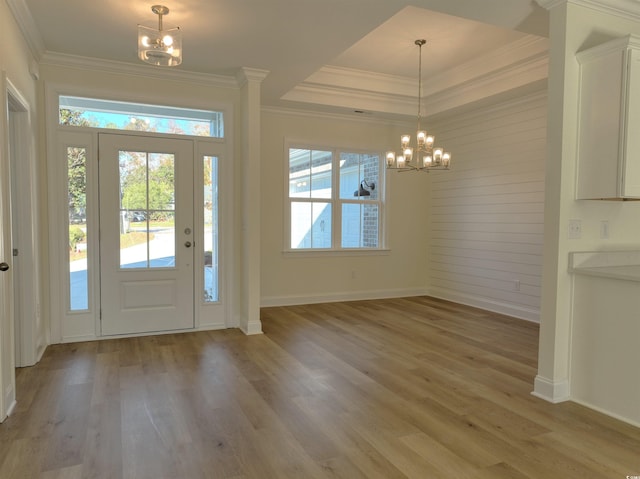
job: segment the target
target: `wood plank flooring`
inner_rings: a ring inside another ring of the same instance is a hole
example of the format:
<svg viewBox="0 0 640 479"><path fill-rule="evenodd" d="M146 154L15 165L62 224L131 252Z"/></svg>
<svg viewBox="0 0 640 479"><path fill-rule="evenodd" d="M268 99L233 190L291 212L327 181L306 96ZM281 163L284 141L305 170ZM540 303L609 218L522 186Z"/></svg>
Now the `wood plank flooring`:
<svg viewBox="0 0 640 479"><path fill-rule="evenodd" d="M419 478L520 479L621 478L640 474L640 430L572 403L550 404L530 395L536 371L538 326L530 323L426 297L262 309L264 335L247 337L235 330L166 335L50 346L38 366L17 370L18 404L14 414L0 425L0 479L55 478L221 478L370 479Z"/></svg>

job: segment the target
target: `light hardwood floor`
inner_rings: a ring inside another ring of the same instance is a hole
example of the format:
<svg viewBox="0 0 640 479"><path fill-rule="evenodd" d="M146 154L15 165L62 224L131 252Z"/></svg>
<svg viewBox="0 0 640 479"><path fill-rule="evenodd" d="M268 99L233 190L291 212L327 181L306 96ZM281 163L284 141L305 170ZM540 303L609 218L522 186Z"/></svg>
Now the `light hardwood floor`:
<svg viewBox="0 0 640 479"><path fill-rule="evenodd" d="M536 371L538 326L534 324L434 299L424 297L262 309L264 335L247 337L237 330L165 335L50 346L38 366L17 371L18 405L13 415L0 425L0 479L52 478L340 478L349 479L436 478L517 479L622 478L640 473L640 430L572 403L552 405L530 395Z"/></svg>

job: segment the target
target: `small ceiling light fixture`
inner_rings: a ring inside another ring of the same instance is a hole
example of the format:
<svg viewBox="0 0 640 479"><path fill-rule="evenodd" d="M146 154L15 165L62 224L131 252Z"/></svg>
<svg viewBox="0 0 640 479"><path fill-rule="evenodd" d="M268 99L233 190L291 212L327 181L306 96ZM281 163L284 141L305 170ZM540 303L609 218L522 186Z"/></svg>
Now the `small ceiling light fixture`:
<svg viewBox="0 0 640 479"><path fill-rule="evenodd" d="M169 10L166 6L160 5L153 5L151 8L152 12L158 15L158 29L141 25L138 25L138 55L141 60L147 63L158 66L176 66L182 64L182 39L181 32L179 27L163 30L163 23L162 16L168 14Z"/></svg>
<svg viewBox="0 0 640 479"><path fill-rule="evenodd" d="M416 147L411 146L411 136L407 134L401 135L401 153L397 155L394 151L390 151L386 152L386 164L388 169L395 169L399 171L428 171L433 169L448 170L450 166L451 158L451 154L447 152L441 147L434 147L435 137L421 129L422 78L422 47L427 41L423 39L419 39L414 42L419 48L418 89L418 102L417 133L416 137L417 143Z"/></svg>

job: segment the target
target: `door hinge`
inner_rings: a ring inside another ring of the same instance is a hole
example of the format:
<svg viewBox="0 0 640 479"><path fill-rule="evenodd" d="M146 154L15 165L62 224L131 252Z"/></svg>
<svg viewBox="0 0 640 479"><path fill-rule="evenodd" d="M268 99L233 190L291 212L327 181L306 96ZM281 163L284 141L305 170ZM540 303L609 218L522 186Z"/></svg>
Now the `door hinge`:
<svg viewBox="0 0 640 479"><path fill-rule="evenodd" d="M15 258L16 257L19 255L19 250L16 248L14 248L12 252L12 254Z"/></svg>

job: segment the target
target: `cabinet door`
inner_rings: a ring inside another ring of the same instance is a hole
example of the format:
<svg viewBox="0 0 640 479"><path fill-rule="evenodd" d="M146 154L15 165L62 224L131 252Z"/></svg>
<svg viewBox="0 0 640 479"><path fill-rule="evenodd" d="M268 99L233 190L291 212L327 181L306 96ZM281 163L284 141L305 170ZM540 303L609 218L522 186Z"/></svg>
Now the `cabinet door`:
<svg viewBox="0 0 640 479"><path fill-rule="evenodd" d="M603 54L583 57L592 52L586 52L578 59L581 60L578 160L577 199L593 199L614 198L620 195L619 189L621 172L619 168L620 149L621 115L624 55L621 48Z"/></svg>
<svg viewBox="0 0 640 479"><path fill-rule="evenodd" d="M623 81L623 106L624 110L623 117L622 143L621 188L621 196L625 198L640 198L640 50L630 49L626 52L625 61L626 65Z"/></svg>

